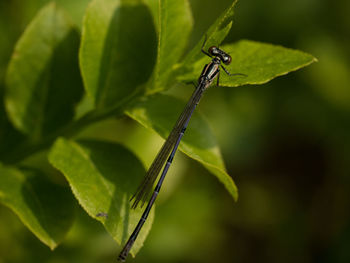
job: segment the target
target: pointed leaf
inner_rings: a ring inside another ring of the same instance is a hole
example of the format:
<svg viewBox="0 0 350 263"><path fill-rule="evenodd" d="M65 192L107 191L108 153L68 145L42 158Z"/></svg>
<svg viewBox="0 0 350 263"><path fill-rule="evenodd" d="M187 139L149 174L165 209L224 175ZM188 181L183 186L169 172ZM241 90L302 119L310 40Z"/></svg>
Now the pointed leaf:
<svg viewBox="0 0 350 263"><path fill-rule="evenodd" d="M229 76L222 71L220 75L220 85L225 86L234 87L249 84L262 84L267 82L278 76L284 75L292 71L299 69L317 61L312 55L296 50L291 49L269 44L246 40L242 40L236 43L223 46L222 49L232 56L232 61L230 65L224 67L231 73L242 73L248 76ZM210 60L205 56L204 56L194 64L193 71L189 71L189 72L178 77L179 80L187 82L197 79L203 67Z"/></svg>
<svg viewBox="0 0 350 263"><path fill-rule="evenodd" d="M187 155L201 163L222 182L232 197L236 200L238 196L237 189L232 179L227 173L218 147L215 139L208 125L202 117L196 111L192 117L188 128L180 144L179 149ZM172 97L158 94L153 96L148 97L135 105L125 113L145 127L154 131L164 138L169 134L182 110L185 104L181 101Z"/></svg>
<svg viewBox="0 0 350 263"><path fill-rule="evenodd" d="M192 16L189 4L187 0L177 0L179 1L167 0L158 1L152 0L148 0L154 15L156 15L155 19L158 36L158 51L156 65L151 81L148 86L148 92L152 93L167 89L169 85L168 84L171 79L173 71L173 67L179 60L183 53L188 41L189 35L191 32L193 24ZM159 2L156 10L154 3Z"/></svg>
<svg viewBox="0 0 350 263"><path fill-rule="evenodd" d="M203 57L203 53L201 51L204 41L205 43L204 50L207 50L207 48L214 45L217 46L223 41L229 32L231 28L234 14L234 8L238 0L234 0L232 3L215 22L207 31L202 38L189 53L183 61L183 62L180 66L179 72L184 73L193 68L193 64L201 58ZM201 71L198 73L199 75Z"/></svg>
<svg viewBox="0 0 350 263"><path fill-rule="evenodd" d="M80 99L83 90L78 65L78 57L79 37L78 32L74 29L70 20L63 11L58 8L54 3L50 3L41 10L30 24L19 40L16 46L9 65L6 78L7 87L5 97L7 111L11 120L16 127L23 132L37 138L41 135L54 131L71 120L73 116L75 103Z"/></svg>
<svg viewBox="0 0 350 263"><path fill-rule="evenodd" d="M7 166L0 164L0 202L7 206L16 213L23 223L44 243L52 249L54 249L67 233L73 223L74 213L74 200L68 188L54 184L47 179L39 171L18 169L13 167Z"/></svg>
<svg viewBox="0 0 350 263"><path fill-rule="evenodd" d="M141 0L130 1L112 0L95 0L90 3L87 9L83 24L82 40L80 52L80 63L86 90L93 99L96 106L101 109L119 106L124 102L143 84L148 80L153 69L156 53L156 36L152 17L148 8Z"/></svg>
<svg viewBox="0 0 350 263"><path fill-rule="evenodd" d="M106 142L87 140L75 142L61 138L56 141L49 155L49 160L53 166L62 172L67 179L76 197L80 204L90 216L102 222L107 230L119 244L124 244L134 229L138 221L141 217L142 209L132 210L129 201L132 195L145 174L145 170L139 160L128 150L118 144ZM150 229L153 219L153 212L151 212L150 217L145 224L131 251L135 255L142 245ZM108 214L108 218L96 216L99 214Z"/></svg>

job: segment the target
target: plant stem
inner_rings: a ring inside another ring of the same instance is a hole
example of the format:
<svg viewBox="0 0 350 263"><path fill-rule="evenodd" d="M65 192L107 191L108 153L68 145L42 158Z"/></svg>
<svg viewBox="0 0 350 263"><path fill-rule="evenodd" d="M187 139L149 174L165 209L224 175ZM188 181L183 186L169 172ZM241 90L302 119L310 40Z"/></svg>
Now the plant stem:
<svg viewBox="0 0 350 263"><path fill-rule="evenodd" d="M122 115L126 105L130 104L140 97L141 89L140 89L131 95L120 103L115 107L107 111L100 112L96 110L89 112L76 121L73 121L64 127L38 141L33 141L28 139L18 146L14 148L14 150L8 153L6 157L2 161L3 163L8 164L15 164L20 162L28 157L33 154L47 148L59 137L63 137L70 138L76 135L83 129L89 125L96 122L107 118L113 116L120 116Z"/></svg>

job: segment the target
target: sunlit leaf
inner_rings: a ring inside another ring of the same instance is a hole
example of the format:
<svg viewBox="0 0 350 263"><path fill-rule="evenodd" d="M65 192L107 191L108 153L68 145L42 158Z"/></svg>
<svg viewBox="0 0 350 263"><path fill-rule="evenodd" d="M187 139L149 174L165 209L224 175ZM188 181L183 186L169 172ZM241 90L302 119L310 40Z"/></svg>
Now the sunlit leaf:
<svg viewBox="0 0 350 263"><path fill-rule="evenodd" d="M235 200L237 199L238 195L236 187L232 179L227 173L216 141L208 125L202 117L196 111L191 120L188 128L180 144L179 149L189 156L202 164L221 181ZM147 128L156 132L165 139L168 135L181 112L182 109L185 105L185 103L172 97L158 94L158 95L151 96L139 102L125 113Z"/></svg>
<svg viewBox="0 0 350 263"><path fill-rule="evenodd" d="M278 76L284 75L292 71L299 69L317 61L312 55L296 50L291 49L269 44L246 40L243 40L236 43L222 46L221 48L232 56L232 60L231 64L225 67L231 74L240 73L247 75L245 76L228 76L222 69L220 76L220 85L223 86L234 87L249 84L263 84ZM211 59L203 55L201 59L194 63L193 70L182 75L177 79L187 82L192 81L197 79L205 64L209 62Z"/></svg>
<svg viewBox="0 0 350 263"><path fill-rule="evenodd" d="M179 70L179 72L185 72L193 70L193 64L201 58L202 58L203 54L201 51L203 44L205 43L204 49L207 50L208 47L215 45L219 45L225 38L229 32L231 28L234 14L234 8L238 0L234 0L230 6L223 13L211 26L200 40L188 54L183 61ZM201 71L198 73L199 75Z"/></svg>
<svg viewBox="0 0 350 263"><path fill-rule="evenodd" d="M73 117L75 104L80 98L83 90L78 65L78 58L79 36L66 14L53 3L44 7L37 15L29 25L19 40L16 46L7 71L6 81L7 87L5 97L6 108L10 119L17 128L33 137L38 138L42 135L53 131L70 121Z"/></svg>
<svg viewBox="0 0 350 263"><path fill-rule="evenodd" d="M138 88L148 80L153 69L156 53L156 35L152 17L148 8L141 0L130 1L112 0L93 0L88 7L84 18L81 47L80 52L80 63L85 86L88 93L92 98L97 108L102 109L115 107L122 104L127 101Z"/></svg>
<svg viewBox="0 0 350 263"><path fill-rule="evenodd" d="M56 141L49 155L49 160L53 166L62 172L68 181L72 189L75 196L81 205L90 216L100 221L119 244L124 244L134 229L142 213L142 209L132 210L129 201L132 195L145 174L145 170L139 160L128 150L118 144L106 142L87 140L75 142L61 138ZM150 229L153 219L153 212L151 212L150 217L145 224L131 251L134 255L140 249ZM98 217L99 214L106 215L109 217Z"/></svg>
<svg viewBox="0 0 350 263"><path fill-rule="evenodd" d="M62 240L69 230L74 218L74 200L69 189L52 183L41 173L35 170L28 170L20 169L0 164L0 202L7 206L16 213L23 223L44 243L53 250Z"/></svg>
<svg viewBox="0 0 350 263"><path fill-rule="evenodd" d="M156 64L151 81L148 86L148 92L155 92L169 88L169 83L174 72L173 67L179 60L183 53L187 43L189 35L192 29L193 23L192 16L189 4L187 0L179 0L175 1L171 0L147 0L148 4L150 7L154 16L158 35L158 51Z"/></svg>

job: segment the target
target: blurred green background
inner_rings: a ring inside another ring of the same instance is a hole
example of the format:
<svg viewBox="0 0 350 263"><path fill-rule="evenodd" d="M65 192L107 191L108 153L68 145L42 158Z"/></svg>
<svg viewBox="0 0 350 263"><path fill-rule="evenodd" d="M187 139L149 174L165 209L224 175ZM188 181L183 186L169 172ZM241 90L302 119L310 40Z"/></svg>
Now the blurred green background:
<svg viewBox="0 0 350 263"><path fill-rule="evenodd" d="M200 165L181 154L177 156L157 205L154 224L143 248L134 260L130 258L129 262L350 262L350 57L350 0L310 0L281 1L264 0L241 0L236 7L234 26L226 41L231 42L244 38L281 45L309 52L318 58L319 62L299 71L276 79L262 86L246 86L238 88L212 89L205 96L199 109L207 118L219 142L227 168L238 186L240 195L238 202L234 203L222 185ZM75 262L94 263L115 262L120 249L99 223L88 217L82 209L78 208L76 222L63 243L53 253L27 230L17 217L6 207L0 205L0 263L35 262ZM22 1L18 0L4 1L0 1L0 97L2 97L4 73L15 43L29 22L40 8L49 1L43 0ZM162 143L161 139L125 117L121 120L106 120L91 127L79 136L109 139L125 143L148 165ZM195 23L189 47L193 46L217 17L232 2L227 0L190 0ZM88 0L57 0L59 4L67 10L79 28ZM189 87L174 87L170 92L185 99L189 93ZM0 122L6 122L4 111L0 108Z"/></svg>

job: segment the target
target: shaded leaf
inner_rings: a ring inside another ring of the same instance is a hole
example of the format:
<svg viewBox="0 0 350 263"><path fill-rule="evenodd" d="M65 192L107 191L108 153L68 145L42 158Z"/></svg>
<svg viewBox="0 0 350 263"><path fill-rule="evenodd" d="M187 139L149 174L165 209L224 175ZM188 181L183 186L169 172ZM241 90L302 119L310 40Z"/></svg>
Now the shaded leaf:
<svg viewBox="0 0 350 263"><path fill-rule="evenodd" d="M188 41L189 35L191 32L193 24L192 16L189 4L187 0L177 0L179 1L167 0L158 1L152 0L147 0L148 3L155 17L155 21L158 35L158 51L156 65L152 76L152 80L148 86L148 92L152 93L169 88L169 82L171 79L173 71L173 67L179 60L183 53Z"/></svg>
<svg viewBox="0 0 350 263"><path fill-rule="evenodd" d="M100 109L115 107L126 101L143 84L148 80L153 69L156 53L156 35L151 14L146 5L140 0L131 1L109 0L93 0L88 7L84 18L83 25L82 39L80 53L80 63L86 90L93 99L95 105Z"/></svg>
<svg viewBox="0 0 350 263"><path fill-rule="evenodd" d="M10 122L7 117L7 116L3 102L3 86L0 79L0 146L1 144L0 151L0 160L4 160L4 154L6 157L7 153L13 149L24 140L24 136L12 126Z"/></svg>
<svg viewBox="0 0 350 263"><path fill-rule="evenodd" d="M291 49L269 44L246 40L242 40L236 43L225 45L221 48L232 56L232 61L229 66L225 66L230 73L242 73L248 76L229 76L222 71L220 75L220 85L225 86L234 87L249 84L263 84L278 76L284 75L292 71L299 69L317 61L312 55L296 50ZM187 82L197 79L205 64L209 62L210 58L204 56L194 64L193 71L189 71L189 72L178 77L179 80Z"/></svg>
<svg viewBox="0 0 350 263"><path fill-rule="evenodd" d="M129 201L137 186L146 172L139 160L128 150L118 144L106 142L87 140L75 142L61 138L56 141L49 155L49 160L52 165L63 173L67 179L76 197L81 205L90 216L102 222L107 230L119 244L124 244L134 229L142 213L142 209L132 210ZM150 217L145 224L131 251L135 255L142 245L150 229L153 219L153 212L151 212ZM108 217L102 216L96 216L108 214Z"/></svg>
<svg viewBox="0 0 350 263"><path fill-rule="evenodd" d="M180 144L179 149L187 155L201 163L223 183L231 195L236 200L238 196L237 189L232 179L227 173L216 141L206 121L196 112L195 112L192 117L188 128ZM172 97L158 94L159 95L150 96L141 101L125 112L125 113L145 127L154 131L164 138L169 134L173 126L185 105L185 103Z"/></svg>
<svg viewBox="0 0 350 263"><path fill-rule="evenodd" d="M78 62L79 33L73 28L70 20L63 11L58 8L53 2L44 7L37 15L27 28L19 40L16 46L7 71L6 80L7 87L5 96L6 108L10 119L17 128L23 132L29 134L33 137L37 138L44 134L54 131L71 120L74 114L74 107L76 102L80 99L83 89L79 71Z"/></svg>
<svg viewBox="0 0 350 263"><path fill-rule="evenodd" d="M74 218L74 203L71 193L68 188L54 184L47 179L39 171L19 169L12 167L0 164L0 202L7 206L16 213L23 223L44 243L52 249L54 249L67 233L71 226Z"/></svg>

